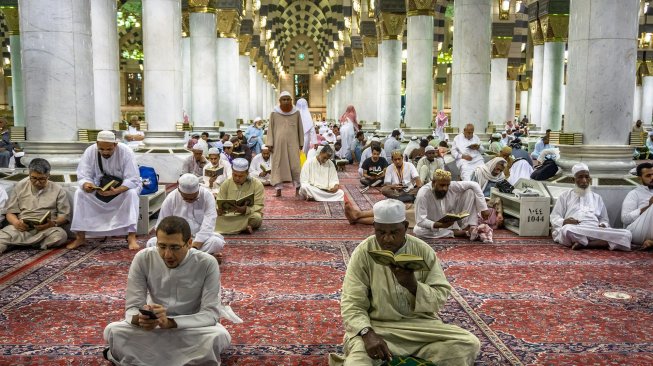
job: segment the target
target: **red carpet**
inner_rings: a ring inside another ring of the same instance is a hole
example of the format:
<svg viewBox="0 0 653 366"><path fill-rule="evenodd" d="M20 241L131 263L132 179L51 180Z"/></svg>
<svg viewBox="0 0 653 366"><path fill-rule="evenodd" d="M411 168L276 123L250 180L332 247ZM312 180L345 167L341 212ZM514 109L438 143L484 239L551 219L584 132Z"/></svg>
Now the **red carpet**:
<svg viewBox="0 0 653 366"><path fill-rule="evenodd" d="M506 231L498 231L495 245L473 244L455 238L432 242L455 290L441 315L444 320L461 326L477 335L482 342L482 352L476 365L653 365L653 284L649 277L653 271L653 256L649 253L616 253L604 251L571 251L553 244L550 239L520 238ZM341 204L305 203L295 199L293 190L289 188L280 200L267 191L264 226L253 235L230 236L225 251L227 259L222 268L223 298L245 322L239 325L224 323L231 333L233 346L222 356L225 365L327 365L327 353L339 351L343 333L338 304L339 292L349 254L361 240L372 232L371 227L349 225L344 218ZM0 256L0 365L109 365L102 358L102 330L107 323L120 319L123 313L126 276L133 253L127 250L123 239L104 242L93 241L78 250L11 250ZM376 193L360 195L353 174L346 173L350 178L342 179L350 197L360 208L367 209L382 196ZM612 293L622 294L625 299L614 299L603 296Z"/></svg>

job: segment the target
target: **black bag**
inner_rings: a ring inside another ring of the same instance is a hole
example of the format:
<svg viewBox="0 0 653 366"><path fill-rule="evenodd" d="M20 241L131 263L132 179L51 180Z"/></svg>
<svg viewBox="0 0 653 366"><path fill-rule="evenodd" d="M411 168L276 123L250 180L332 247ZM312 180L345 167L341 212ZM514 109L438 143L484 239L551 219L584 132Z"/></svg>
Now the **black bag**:
<svg viewBox="0 0 653 366"><path fill-rule="evenodd" d="M546 180L554 176L558 171L558 167L554 160L547 159L533 171L530 177L531 179L541 181Z"/></svg>
<svg viewBox="0 0 653 366"><path fill-rule="evenodd" d="M99 168L102 174L103 174L100 179L99 186L102 187L110 182L114 180L118 182L117 186L122 185L123 180L121 178L110 175L104 173L103 167L101 159L101 155L98 151L98 162ZM96 198L106 203L114 199L118 195L108 196L103 196L96 192Z"/></svg>
<svg viewBox="0 0 653 366"><path fill-rule="evenodd" d="M500 190L499 191L503 193L507 193L511 194L513 192L514 188L507 180L503 180L496 183L496 188Z"/></svg>

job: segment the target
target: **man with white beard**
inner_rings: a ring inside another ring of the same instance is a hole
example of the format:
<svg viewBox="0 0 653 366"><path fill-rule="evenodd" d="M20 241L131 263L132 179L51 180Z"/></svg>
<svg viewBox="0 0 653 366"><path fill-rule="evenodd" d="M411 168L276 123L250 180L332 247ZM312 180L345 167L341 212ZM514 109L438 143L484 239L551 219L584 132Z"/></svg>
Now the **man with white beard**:
<svg viewBox="0 0 653 366"><path fill-rule="evenodd" d="M632 234L627 230L610 228L607 210L600 195L591 191L590 184L591 180L589 170L586 164L580 163L573 166L572 171L576 187L562 194L558 199L550 216L550 220L553 228L552 235L555 242L568 246L575 250L583 248L608 248L612 250L618 249L626 251L630 250Z"/></svg>
<svg viewBox="0 0 653 366"><path fill-rule="evenodd" d="M474 134L474 125L470 124L467 124L464 129L463 133L461 133L454 138L451 153L455 160L460 172L460 181L469 181L475 169L483 165L484 161L482 154L484 153L484 149L478 136Z"/></svg>

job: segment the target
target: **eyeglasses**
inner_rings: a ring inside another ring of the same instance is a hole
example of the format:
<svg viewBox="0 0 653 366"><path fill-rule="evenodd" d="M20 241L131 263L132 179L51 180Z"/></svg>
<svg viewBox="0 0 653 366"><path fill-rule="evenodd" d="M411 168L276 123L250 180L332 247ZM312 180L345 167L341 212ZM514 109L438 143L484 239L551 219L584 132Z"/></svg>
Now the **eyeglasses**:
<svg viewBox="0 0 653 366"><path fill-rule="evenodd" d="M172 252L176 252L182 249L185 246L175 245L168 246L164 245L158 245L157 243L157 247L160 251L165 252L166 250L170 250Z"/></svg>
<svg viewBox="0 0 653 366"><path fill-rule="evenodd" d="M47 181L49 177L38 177L30 176L29 178L31 182L45 182Z"/></svg>

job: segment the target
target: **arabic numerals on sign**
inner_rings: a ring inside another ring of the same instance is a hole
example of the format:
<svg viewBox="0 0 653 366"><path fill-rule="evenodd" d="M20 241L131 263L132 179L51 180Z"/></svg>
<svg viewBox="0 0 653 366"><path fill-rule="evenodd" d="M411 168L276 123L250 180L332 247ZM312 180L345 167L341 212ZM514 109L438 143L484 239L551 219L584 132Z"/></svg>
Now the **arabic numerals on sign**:
<svg viewBox="0 0 653 366"><path fill-rule="evenodd" d="M543 222L545 221L543 209L541 208L528 208L529 214L527 218L527 222Z"/></svg>

